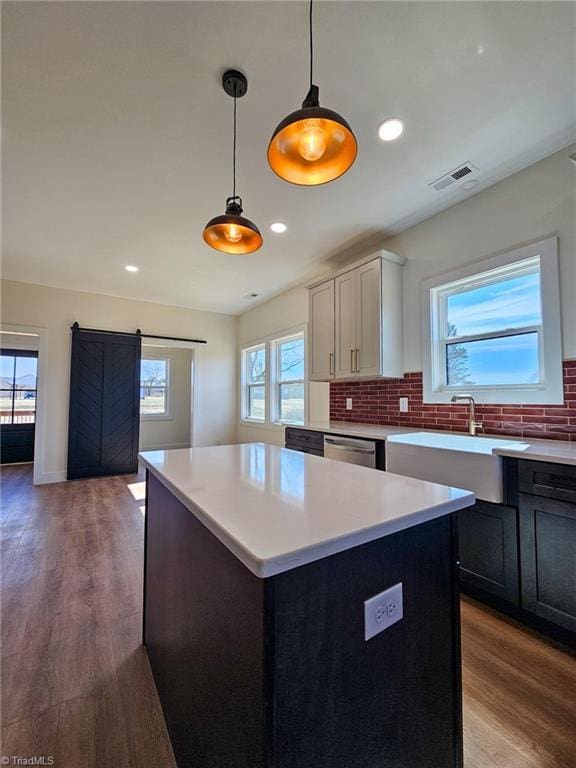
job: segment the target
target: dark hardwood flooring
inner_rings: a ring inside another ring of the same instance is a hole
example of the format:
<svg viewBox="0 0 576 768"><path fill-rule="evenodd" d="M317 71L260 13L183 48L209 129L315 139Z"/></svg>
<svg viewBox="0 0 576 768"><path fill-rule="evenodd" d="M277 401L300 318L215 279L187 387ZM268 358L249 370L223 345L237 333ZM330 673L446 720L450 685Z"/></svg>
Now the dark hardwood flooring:
<svg viewBox="0 0 576 768"><path fill-rule="evenodd" d="M53 756L55 768L176 768L146 655L140 643L141 627L143 517L141 507L142 478L135 476L85 480L40 487L31 486L32 465L4 467L2 474L2 639L1 643L2 737L0 756ZM467 600L462 604L464 687L465 768L573 768L576 764L576 659L567 652Z"/></svg>

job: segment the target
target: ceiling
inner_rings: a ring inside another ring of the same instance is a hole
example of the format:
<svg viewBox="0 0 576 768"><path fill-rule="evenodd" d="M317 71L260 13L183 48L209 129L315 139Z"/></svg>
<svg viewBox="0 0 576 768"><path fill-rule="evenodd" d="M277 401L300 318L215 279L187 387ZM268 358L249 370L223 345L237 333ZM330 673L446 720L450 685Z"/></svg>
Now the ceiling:
<svg viewBox="0 0 576 768"><path fill-rule="evenodd" d="M120 2L44 3L3 3L3 272L5 278L237 314L322 270L329 259L364 249L535 162L575 140L575 101L574 4L561 2L394 3L318 2L315 8L316 48L315 81L319 84L321 103L344 114L358 136L359 156L353 168L337 181L320 188L297 188L279 180L266 165L266 145L277 122L302 103L307 87L307 4L298 2ZM239 103L238 183L246 214L261 228L265 245L255 255L230 256L209 249L200 238L205 222L224 211L225 197L231 193L231 101L220 88L221 71L233 65L249 77L249 92ZM466 193L458 183L439 193L428 184L468 160L478 166L478 188ZM400 140L383 144L377 137L378 124L388 116L400 116L407 126ZM284 235L271 234L269 224L281 220L289 227ZM125 263L140 266L138 275L123 271Z"/></svg>

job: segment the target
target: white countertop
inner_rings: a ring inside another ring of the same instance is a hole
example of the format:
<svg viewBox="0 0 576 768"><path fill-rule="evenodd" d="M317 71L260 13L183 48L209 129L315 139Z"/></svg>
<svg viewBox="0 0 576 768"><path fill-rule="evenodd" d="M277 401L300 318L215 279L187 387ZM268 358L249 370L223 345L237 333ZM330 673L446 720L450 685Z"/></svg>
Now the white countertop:
<svg viewBox="0 0 576 768"><path fill-rule="evenodd" d="M572 442L552 440L522 440L511 442L510 446L499 446L492 451L497 455L534 460L553 463L576 465L576 443Z"/></svg>
<svg viewBox="0 0 576 768"><path fill-rule="evenodd" d="M472 504L475 496L469 492L259 443L146 452L140 454L140 460L200 521L258 577L265 578L445 515Z"/></svg>
<svg viewBox="0 0 576 768"><path fill-rule="evenodd" d="M576 443L572 442L556 440L532 439L527 440L519 437L500 435L494 436L489 434L479 433L478 438L496 439L503 443L492 449L492 453L503 456L563 464L576 465ZM451 434L460 435L465 433L452 433L445 430L424 430L417 427L411 428L347 422L329 421L331 422L315 422L304 425L300 428L328 433L377 440L383 440L400 435L429 432L446 436Z"/></svg>

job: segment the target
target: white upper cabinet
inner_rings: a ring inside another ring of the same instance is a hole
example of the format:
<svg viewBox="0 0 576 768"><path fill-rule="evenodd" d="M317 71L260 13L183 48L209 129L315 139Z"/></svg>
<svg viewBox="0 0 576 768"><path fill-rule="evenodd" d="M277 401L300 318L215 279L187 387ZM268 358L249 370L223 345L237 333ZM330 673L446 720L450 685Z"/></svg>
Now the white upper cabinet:
<svg viewBox="0 0 576 768"><path fill-rule="evenodd" d="M386 377L401 377L403 373L402 271L404 259L392 253L382 251L358 264L341 271L332 278L310 288L310 380L322 380Z"/></svg>
<svg viewBox="0 0 576 768"><path fill-rule="evenodd" d="M336 339L336 378L350 377L356 373L356 323L355 272L351 271L335 278L335 317Z"/></svg>
<svg viewBox="0 0 576 768"><path fill-rule="evenodd" d="M309 294L309 379L319 381L334 379L335 353L334 279L332 279L310 289Z"/></svg>
<svg viewBox="0 0 576 768"><path fill-rule="evenodd" d="M377 259L354 270L355 282L356 338L355 358L356 362L355 373L361 376L378 376L381 372L381 260Z"/></svg>

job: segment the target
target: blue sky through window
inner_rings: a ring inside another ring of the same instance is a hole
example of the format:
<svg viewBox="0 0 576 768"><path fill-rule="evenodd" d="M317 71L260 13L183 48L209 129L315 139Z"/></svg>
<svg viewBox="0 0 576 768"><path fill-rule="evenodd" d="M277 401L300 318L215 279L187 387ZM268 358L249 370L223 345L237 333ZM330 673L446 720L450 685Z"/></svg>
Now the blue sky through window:
<svg viewBox="0 0 576 768"><path fill-rule="evenodd" d="M504 279L496 283L475 288L447 297L447 313L448 335L456 337L478 335L541 324L540 274L538 272ZM538 383L539 377L538 333L528 333L505 337L466 342L447 346L448 385L465 384L496 385Z"/></svg>
<svg viewBox="0 0 576 768"><path fill-rule="evenodd" d="M462 292L447 298L447 319L449 324L455 326L457 336L467 336L541 324L540 287L540 279L539 272L511 278L489 285Z"/></svg>

